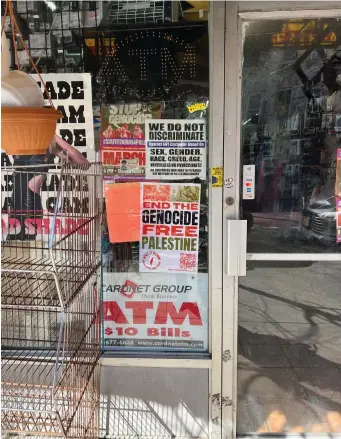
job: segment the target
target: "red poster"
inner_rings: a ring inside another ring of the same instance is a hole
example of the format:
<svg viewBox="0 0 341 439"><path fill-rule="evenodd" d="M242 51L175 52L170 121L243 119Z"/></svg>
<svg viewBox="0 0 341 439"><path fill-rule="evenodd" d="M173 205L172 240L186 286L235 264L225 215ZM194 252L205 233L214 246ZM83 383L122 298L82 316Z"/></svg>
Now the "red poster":
<svg viewBox="0 0 341 439"><path fill-rule="evenodd" d="M132 104L121 104L105 106L101 108L101 138L100 142L101 158L104 168L104 179L108 181L140 181L145 179L146 160L145 139L145 121L149 119L161 118L162 103L151 103L147 104L139 103Z"/></svg>

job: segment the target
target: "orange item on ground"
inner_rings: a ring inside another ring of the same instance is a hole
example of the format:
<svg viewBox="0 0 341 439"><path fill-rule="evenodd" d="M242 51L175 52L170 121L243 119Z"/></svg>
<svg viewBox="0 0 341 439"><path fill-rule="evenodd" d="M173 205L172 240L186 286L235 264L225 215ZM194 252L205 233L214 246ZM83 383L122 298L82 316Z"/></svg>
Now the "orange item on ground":
<svg viewBox="0 0 341 439"><path fill-rule="evenodd" d="M107 218L107 222L109 234L109 239L111 243L133 242L139 241L140 237L140 217L141 213L140 200L140 182L133 182L131 183L112 183L104 184L104 191L106 204Z"/></svg>

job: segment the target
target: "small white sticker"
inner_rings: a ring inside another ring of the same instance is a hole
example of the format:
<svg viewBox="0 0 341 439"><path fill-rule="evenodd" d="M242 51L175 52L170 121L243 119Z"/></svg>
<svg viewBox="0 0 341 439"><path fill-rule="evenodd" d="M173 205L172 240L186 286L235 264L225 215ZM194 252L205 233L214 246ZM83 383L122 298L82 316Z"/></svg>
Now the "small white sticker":
<svg viewBox="0 0 341 439"><path fill-rule="evenodd" d="M234 179L231 177L227 178L225 181L224 179L224 184L225 188L233 188L234 186Z"/></svg>
<svg viewBox="0 0 341 439"><path fill-rule="evenodd" d="M255 197L255 165L244 165L243 168L243 199L254 199Z"/></svg>

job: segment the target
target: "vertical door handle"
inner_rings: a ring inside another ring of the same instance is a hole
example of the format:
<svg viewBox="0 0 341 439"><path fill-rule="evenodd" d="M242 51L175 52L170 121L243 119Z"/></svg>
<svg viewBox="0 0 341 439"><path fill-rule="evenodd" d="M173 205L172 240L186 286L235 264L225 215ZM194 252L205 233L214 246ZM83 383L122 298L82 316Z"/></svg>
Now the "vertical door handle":
<svg viewBox="0 0 341 439"><path fill-rule="evenodd" d="M227 220L227 275L232 276L246 276L246 259L247 237L247 220Z"/></svg>

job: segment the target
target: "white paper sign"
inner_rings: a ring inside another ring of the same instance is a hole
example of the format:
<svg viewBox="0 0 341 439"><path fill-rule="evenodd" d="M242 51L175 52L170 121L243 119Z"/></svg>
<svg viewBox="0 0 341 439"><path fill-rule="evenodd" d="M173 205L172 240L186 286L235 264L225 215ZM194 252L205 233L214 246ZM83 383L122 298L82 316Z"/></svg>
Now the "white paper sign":
<svg viewBox="0 0 341 439"><path fill-rule="evenodd" d="M207 351L208 347L208 274L189 275L177 274L109 273L103 272L103 314L104 350L123 349L127 350L131 349L183 351Z"/></svg>
<svg viewBox="0 0 341 439"><path fill-rule="evenodd" d="M189 119L183 120L161 119L153 119L146 121L145 125L146 141L146 179L167 180L179 180L199 178L205 181L206 177L206 121L203 119Z"/></svg>
<svg viewBox="0 0 341 439"><path fill-rule="evenodd" d="M94 151L94 131L93 120L92 97L91 75L88 73L60 73L54 74L51 73L47 74L42 74L41 76L46 85L54 105L56 109L60 110L63 115L57 125L56 133L70 144L80 151L88 153L88 159L94 159L94 157L89 157L89 151ZM42 92L44 92L44 88L40 81L39 76L35 74L31 76L40 84ZM50 104L45 93L44 94L46 106Z"/></svg>

